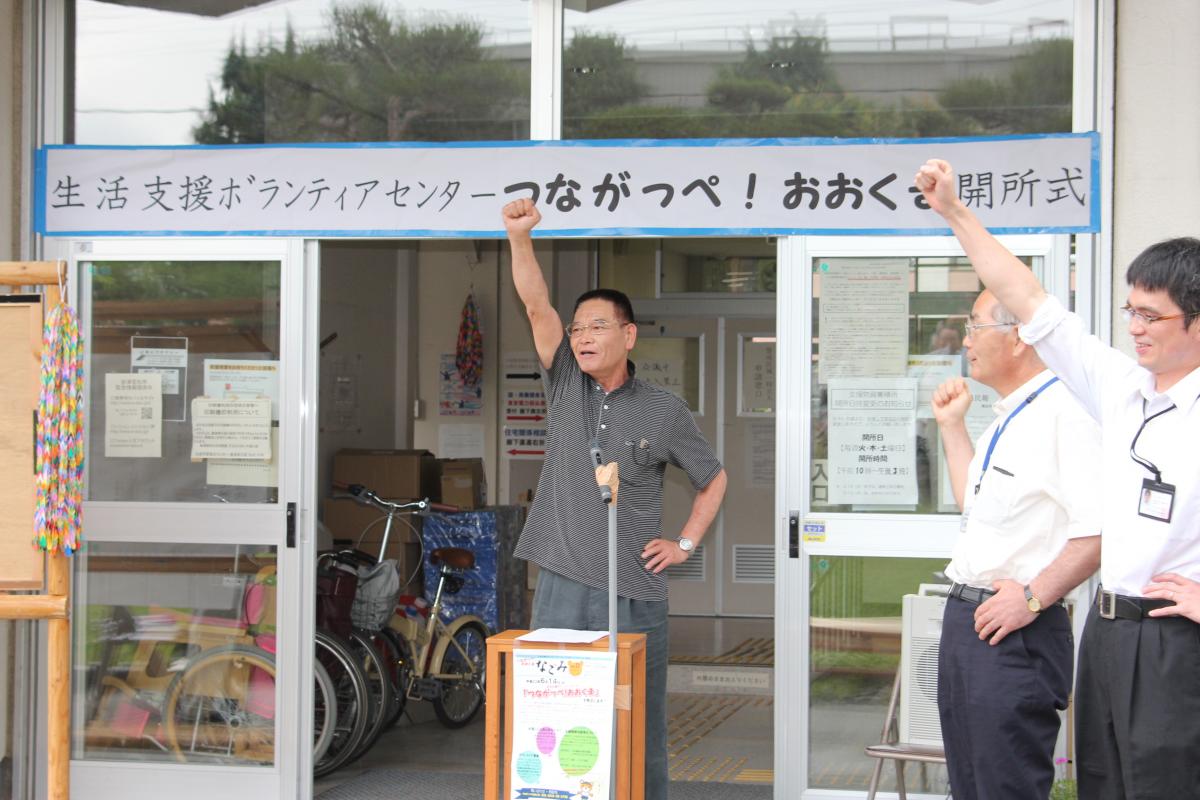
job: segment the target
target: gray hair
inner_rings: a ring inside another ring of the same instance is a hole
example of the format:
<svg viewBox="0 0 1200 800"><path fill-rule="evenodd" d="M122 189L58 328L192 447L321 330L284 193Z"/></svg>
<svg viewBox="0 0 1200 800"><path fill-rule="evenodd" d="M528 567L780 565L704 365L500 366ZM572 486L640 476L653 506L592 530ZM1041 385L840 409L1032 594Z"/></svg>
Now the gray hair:
<svg viewBox="0 0 1200 800"><path fill-rule="evenodd" d="M997 300L992 307L991 313L992 317L995 322L1008 324L1016 326L1020 324L1020 320L998 300Z"/></svg>

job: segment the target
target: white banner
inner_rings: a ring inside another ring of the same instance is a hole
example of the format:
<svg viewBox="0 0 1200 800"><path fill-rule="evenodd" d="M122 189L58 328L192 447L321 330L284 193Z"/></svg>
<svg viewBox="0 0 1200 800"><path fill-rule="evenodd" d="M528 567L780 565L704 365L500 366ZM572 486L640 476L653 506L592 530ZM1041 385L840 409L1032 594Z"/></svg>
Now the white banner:
<svg viewBox="0 0 1200 800"><path fill-rule="evenodd" d="M910 140L637 140L536 142L339 144L154 147L52 146L38 150L35 228L44 235L238 235L503 237L499 208L512 198L534 197L545 218L536 235L562 237L657 235L915 234L948 232L938 216L926 208L911 182L916 169L929 158L947 158L957 170L960 195L995 233L1098 231L1099 138L1093 133L981 138Z"/></svg>

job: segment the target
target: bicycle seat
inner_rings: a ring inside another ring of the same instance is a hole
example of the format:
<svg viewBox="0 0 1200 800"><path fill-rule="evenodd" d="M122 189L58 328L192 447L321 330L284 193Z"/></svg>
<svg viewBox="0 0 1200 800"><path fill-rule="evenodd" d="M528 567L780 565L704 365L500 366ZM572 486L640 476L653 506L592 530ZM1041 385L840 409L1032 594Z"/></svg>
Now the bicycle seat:
<svg viewBox="0 0 1200 800"><path fill-rule="evenodd" d="M429 555L431 563L435 565L442 563L448 568L460 570L474 569L475 563L475 556L470 550L454 547L435 548Z"/></svg>

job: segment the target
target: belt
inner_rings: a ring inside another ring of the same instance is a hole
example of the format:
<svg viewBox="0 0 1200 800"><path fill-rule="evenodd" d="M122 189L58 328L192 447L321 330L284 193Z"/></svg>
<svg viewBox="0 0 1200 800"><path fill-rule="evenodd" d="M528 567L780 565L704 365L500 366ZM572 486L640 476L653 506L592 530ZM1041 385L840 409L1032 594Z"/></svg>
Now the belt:
<svg viewBox="0 0 1200 800"><path fill-rule="evenodd" d="M949 597L957 598L969 603L980 604L997 593L995 590L979 588L959 583L953 583L949 592Z"/></svg>
<svg viewBox="0 0 1200 800"><path fill-rule="evenodd" d="M997 593L991 589L984 589L957 583L953 583L948 594L951 597L957 598L969 603L980 604ZM1064 605L1064 601L1061 598L1051 605Z"/></svg>
<svg viewBox="0 0 1200 800"><path fill-rule="evenodd" d="M1117 618L1139 621L1148 617L1148 611L1155 609L1162 608L1173 604L1171 600L1136 597L1120 595L1110 591L1106 591L1101 588L1097 592L1095 600L1101 618L1111 620Z"/></svg>

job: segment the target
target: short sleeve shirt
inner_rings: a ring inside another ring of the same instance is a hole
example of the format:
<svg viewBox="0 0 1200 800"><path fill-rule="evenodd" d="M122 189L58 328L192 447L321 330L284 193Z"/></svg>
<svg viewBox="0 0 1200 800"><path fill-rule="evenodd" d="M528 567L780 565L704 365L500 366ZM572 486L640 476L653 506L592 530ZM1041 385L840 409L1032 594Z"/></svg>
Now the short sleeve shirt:
<svg viewBox="0 0 1200 800"><path fill-rule="evenodd" d="M617 462L620 482L617 500L618 552L618 594L635 600L660 601L668 598L665 573L653 574L645 569L640 555L646 543L662 535L663 476L669 463L683 470L696 490L707 486L723 467L699 430L686 403L676 395L635 378L633 363L629 364L630 379L609 394L581 370L565 337L544 377L547 406L546 457L533 502L514 554L543 568L594 588L607 587L608 512L597 487L590 449L593 438L599 445L604 463Z"/></svg>

